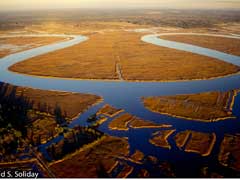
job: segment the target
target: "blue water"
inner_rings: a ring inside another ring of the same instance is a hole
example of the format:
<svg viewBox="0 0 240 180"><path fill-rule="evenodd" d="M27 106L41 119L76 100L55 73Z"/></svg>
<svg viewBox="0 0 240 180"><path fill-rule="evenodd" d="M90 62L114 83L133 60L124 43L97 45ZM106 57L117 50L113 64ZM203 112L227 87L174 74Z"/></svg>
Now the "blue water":
<svg viewBox="0 0 240 180"><path fill-rule="evenodd" d="M191 169L192 174L188 172L189 176L193 176L199 165L208 164L214 165L221 141L225 133L233 134L240 131L240 122L239 124L240 115L239 106L240 96L238 95L234 106L233 113L238 118L224 121L210 123L206 123L176 118L151 112L144 107L141 101L141 97L151 96L170 95L197 93L211 91L226 91L240 88L240 75L238 74L228 76L209 80L201 80L170 82L136 82L114 81L101 81L79 80L55 78L47 78L18 74L8 71L8 67L16 63L33 57L77 44L87 40L87 37L79 36L55 35L56 36L74 37L68 41L40 47L10 55L0 59L0 81L15 85L41 89L46 90L53 90L73 92L89 93L98 95L104 97L104 102L91 108L70 124L69 127L73 127L77 125L88 125L86 121L88 117L97 111L103 104L108 103L118 108L122 108L127 112L144 119L160 123L171 124L176 131L174 135L178 132L187 129L204 132L215 132L217 136L217 142L211 155L207 157L202 157L193 153L185 153L177 149L171 137L170 142L173 148L169 150L153 146L148 141L152 133L158 129L131 129L128 131L113 131L108 129L108 123L112 120L109 120L99 127L100 130L111 135L129 138L130 149L133 153L135 149L139 149L147 155L153 155L157 157L161 160L165 160L174 164L184 171ZM174 42L160 39L161 35L149 35L142 37L143 41L152 44L194 53L214 58L240 66L240 57L205 48L200 47L187 44ZM42 149L54 142L58 141L63 137L59 137L41 146ZM232 38L240 38L240 37L231 37Z"/></svg>

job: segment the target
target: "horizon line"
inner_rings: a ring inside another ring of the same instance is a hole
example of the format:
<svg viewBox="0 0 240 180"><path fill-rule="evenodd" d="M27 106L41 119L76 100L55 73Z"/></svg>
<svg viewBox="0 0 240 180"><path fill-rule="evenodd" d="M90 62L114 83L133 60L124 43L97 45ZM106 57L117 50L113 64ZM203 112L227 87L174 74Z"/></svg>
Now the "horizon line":
<svg viewBox="0 0 240 180"><path fill-rule="evenodd" d="M2 12L20 11L18 12L29 11L37 11L56 10L223 10L227 11L232 10L237 11L235 10L240 10L240 8L238 7L230 7L226 8L222 7L214 7L216 8L210 7L209 8L203 7L183 7L185 8L177 7L173 7L175 8L169 7L67 7L63 8L61 7L58 7L54 8L31 8L19 9L15 8L3 9L0 10L0 14Z"/></svg>

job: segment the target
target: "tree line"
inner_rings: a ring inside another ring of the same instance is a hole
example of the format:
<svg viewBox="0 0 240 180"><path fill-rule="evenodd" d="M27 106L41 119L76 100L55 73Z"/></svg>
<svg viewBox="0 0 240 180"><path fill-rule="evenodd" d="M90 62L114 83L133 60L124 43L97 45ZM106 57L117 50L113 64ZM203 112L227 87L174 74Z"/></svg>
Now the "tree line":
<svg viewBox="0 0 240 180"><path fill-rule="evenodd" d="M9 159L8 156L12 157L17 154L17 150L22 144L23 140L28 140L27 138L28 130L31 125L37 118L29 117L29 112L33 110L34 101L31 100L25 96L22 91L20 94L17 91L17 87L6 84L0 83L0 160L6 159L5 160ZM57 124L62 125L66 123L66 119L62 112L60 106L56 105L56 106L53 112L53 115ZM46 104L44 106L45 110L49 109ZM39 111L43 111L40 108Z"/></svg>

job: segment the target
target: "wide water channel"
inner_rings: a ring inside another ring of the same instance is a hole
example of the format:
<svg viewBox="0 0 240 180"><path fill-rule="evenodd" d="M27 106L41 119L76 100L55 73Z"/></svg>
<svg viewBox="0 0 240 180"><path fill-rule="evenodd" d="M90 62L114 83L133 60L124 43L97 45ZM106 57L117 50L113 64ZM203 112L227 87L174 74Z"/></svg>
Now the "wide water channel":
<svg viewBox="0 0 240 180"><path fill-rule="evenodd" d="M205 80L180 81L176 82L137 82L115 81L105 81L83 80L55 78L47 78L14 73L9 71L8 68L15 63L26 60L33 57L57 50L72 46L87 40L87 37L74 35L33 35L23 35L27 37L67 37L71 38L70 40L44 46L9 55L0 59L0 81L15 85L46 90L50 90L85 93L95 94L103 97L105 102L92 107L69 125L71 127L78 125L88 125L86 121L88 117L96 112L103 104L107 103L118 108L122 108L127 112L144 119L166 124L171 124L176 131L169 139L172 146L171 150L155 147L148 142L151 134L160 129L131 129L128 131L113 131L108 129L108 125L111 120L110 119L99 127L99 130L111 135L122 137L128 137L129 139L131 153L138 149L146 155L153 155L157 157L162 161L167 161L174 164L178 170L178 176L194 176L199 167L207 166L215 168L217 159L217 155L219 151L220 144L225 133L232 134L240 132L240 95L237 96L233 110L233 114L238 118L228 120L210 123L199 122L176 118L151 112L144 108L140 97L198 93L210 91L226 91L240 88L240 74L231 75L224 77ZM203 132L214 132L217 136L217 141L213 150L210 156L205 157L192 153L188 153L178 150L172 138L176 133L188 129ZM240 66L240 57L209 49L182 43L175 42L161 39L160 35L175 35L176 33L167 34L158 34L143 36L142 41L156 45L194 53L218 59L235 65ZM177 33L186 35L197 35L216 36L240 39L240 36L232 36L189 33ZM54 142L58 141L62 137L59 137L41 146L42 149ZM17 37L13 35L3 37ZM136 165L136 171L139 167ZM136 175L133 172L132 176Z"/></svg>

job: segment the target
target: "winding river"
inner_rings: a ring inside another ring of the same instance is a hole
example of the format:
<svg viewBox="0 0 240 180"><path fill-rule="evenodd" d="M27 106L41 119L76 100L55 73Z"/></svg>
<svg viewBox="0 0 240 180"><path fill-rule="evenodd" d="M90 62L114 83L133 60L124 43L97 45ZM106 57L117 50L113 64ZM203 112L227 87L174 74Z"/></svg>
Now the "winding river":
<svg viewBox="0 0 240 180"><path fill-rule="evenodd" d="M127 132L119 131L112 131L108 129L108 123L112 120L110 119L98 128L107 134L125 137L129 137L130 149L132 153L135 149L139 149L147 155L152 155L156 156L161 160L166 160L171 162L180 167L187 160L188 164L185 164L185 168L180 172L183 174L185 169L191 170L191 173L188 172L189 175L194 174L195 170L191 163L200 164L210 163L213 167L217 156L213 155L218 152L220 144L225 133L233 133L240 132L240 103L240 97L238 94L233 110L234 115L238 117L235 119L210 123L206 123L186 120L150 112L149 110L145 109L141 101L141 97L146 96L151 96L170 95L196 93L211 91L225 91L240 88L240 74L229 75L229 76L205 80L180 81L174 82L141 82L109 81L79 80L72 79L54 78L49 78L33 76L11 72L8 69L11 65L24 60L50 52L72 46L87 40L87 37L76 35L59 35L55 34L47 35L32 34L30 35L23 35L27 37L66 37L70 40L31 49L6 56L0 59L0 81L15 85L46 90L52 90L74 92L89 93L98 95L104 97L104 102L93 107L83 114L69 125L71 127L78 125L87 125L86 119L92 114L96 112L103 104L108 103L118 108L122 108L126 111L141 118L161 123L172 124L174 129L177 129L173 136L180 131L188 129L204 132L215 132L217 136L217 142L211 156L204 157L191 153L185 153L177 149L174 144L173 140L169 140L173 148L170 150L158 148L148 143L150 136L157 129L139 129L135 130L131 129ZM178 34L189 35L198 35L215 36L240 39L240 36L234 36L190 33L165 33L163 34L156 34L143 36L142 41L156 45L194 53L210 57L240 66L240 57L209 49L187 44L160 39L161 35L174 35ZM52 142L42 145L43 148L47 146ZM3 37L17 37L14 35L9 35ZM53 141L57 141L60 137Z"/></svg>

